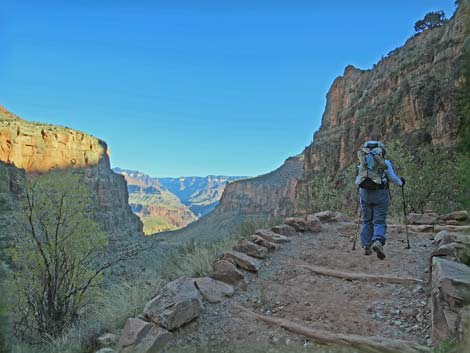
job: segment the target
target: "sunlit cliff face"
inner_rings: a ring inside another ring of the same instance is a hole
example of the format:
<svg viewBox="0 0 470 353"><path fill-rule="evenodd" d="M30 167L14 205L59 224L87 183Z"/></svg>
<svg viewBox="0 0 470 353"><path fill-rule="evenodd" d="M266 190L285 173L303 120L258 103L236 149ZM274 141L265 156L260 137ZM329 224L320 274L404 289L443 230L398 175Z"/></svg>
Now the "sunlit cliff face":
<svg viewBox="0 0 470 353"><path fill-rule="evenodd" d="M74 167L79 168L94 166L103 161L108 164L109 158L106 144L98 139L78 131L67 128L25 121L10 113L0 106L0 160L23 169L28 173L42 173L54 169L61 169Z"/></svg>

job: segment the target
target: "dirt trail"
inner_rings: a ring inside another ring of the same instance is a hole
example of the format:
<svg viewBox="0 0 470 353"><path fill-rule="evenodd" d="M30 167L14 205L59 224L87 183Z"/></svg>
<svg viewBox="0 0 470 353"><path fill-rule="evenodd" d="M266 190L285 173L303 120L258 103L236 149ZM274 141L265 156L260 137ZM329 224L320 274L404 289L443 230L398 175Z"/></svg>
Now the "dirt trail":
<svg viewBox="0 0 470 353"><path fill-rule="evenodd" d="M257 321L239 309L234 304L240 305L256 313L288 320L315 329L326 330L335 333L375 336L412 341L425 345L430 345L430 319L428 278L429 274L428 261L432 247L429 232L411 236L412 249L405 249L405 235L394 228L388 232L388 240L385 250L388 258L380 261L375 255L365 256L359 245L353 252L351 238L355 232L354 225L341 223L323 223L321 233L300 233L291 237L291 242L283 244L280 249L270 254L257 274L246 273L248 288L247 292L239 291L231 298L222 303L214 305L206 304L206 309L200 318L179 330L176 345L181 348L177 352L256 352L256 347L260 347L260 352L293 352L298 351L320 352L347 351L340 348L317 346L303 337L288 332L278 327ZM306 267L311 265L351 272L419 278L424 283L398 284L371 281L346 280L339 278L315 274ZM250 347L249 351L242 349L242 345Z"/></svg>

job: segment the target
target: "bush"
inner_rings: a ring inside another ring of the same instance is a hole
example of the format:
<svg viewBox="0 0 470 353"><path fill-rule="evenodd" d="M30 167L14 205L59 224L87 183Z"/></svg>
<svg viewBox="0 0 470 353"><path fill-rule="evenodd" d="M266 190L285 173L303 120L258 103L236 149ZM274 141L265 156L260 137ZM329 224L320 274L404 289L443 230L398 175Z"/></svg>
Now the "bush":
<svg viewBox="0 0 470 353"><path fill-rule="evenodd" d="M395 141L387 145L387 157L391 160L397 174L406 178L405 193L407 212L422 213L429 210L439 213L445 213L465 208L462 198L462 192L464 188L464 183L468 183L468 174L465 175L469 162L454 152L430 145L418 147L412 152L401 147L399 142ZM391 217L400 217L403 213L402 195L400 188L392 188L392 200L390 211Z"/></svg>

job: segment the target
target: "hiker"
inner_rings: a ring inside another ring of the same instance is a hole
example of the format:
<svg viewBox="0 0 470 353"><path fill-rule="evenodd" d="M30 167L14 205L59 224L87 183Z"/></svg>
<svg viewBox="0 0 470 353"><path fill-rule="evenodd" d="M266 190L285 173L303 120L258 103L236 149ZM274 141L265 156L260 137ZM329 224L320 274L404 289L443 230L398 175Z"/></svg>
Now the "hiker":
<svg viewBox="0 0 470 353"><path fill-rule="evenodd" d="M385 147L383 143L379 141L369 141L364 144L362 148L358 153L360 164L358 167L358 175L356 179L356 184L359 188L360 202L362 220L361 237L361 242L365 255L369 255L374 251L379 259L385 259L385 254L383 249L386 239L386 218L390 200L389 185L389 181L403 187L405 183L405 179L396 175L393 169L391 162L385 158Z"/></svg>

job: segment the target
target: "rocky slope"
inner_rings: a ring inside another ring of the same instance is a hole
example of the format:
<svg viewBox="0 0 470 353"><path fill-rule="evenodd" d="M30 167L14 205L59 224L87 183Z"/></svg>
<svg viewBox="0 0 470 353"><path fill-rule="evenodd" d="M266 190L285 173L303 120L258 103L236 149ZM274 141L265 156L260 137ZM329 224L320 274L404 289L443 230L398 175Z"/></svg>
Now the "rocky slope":
<svg viewBox="0 0 470 353"><path fill-rule="evenodd" d="M128 196L125 179L121 176L114 173L110 170L109 153L106 143L94 137L73 129L23 120L1 107L0 112L0 161L8 164L10 168L21 169L30 174L43 173L54 169L77 168L83 170L84 182L88 184L96 197L95 212L97 219L103 223L106 231L115 239L126 239L130 236L141 234L143 225L131 211L128 204Z"/></svg>
<svg viewBox="0 0 470 353"><path fill-rule="evenodd" d="M161 185L177 196L184 205L188 206L191 210L198 218L202 217L213 210L217 205L227 184L233 181L247 178L243 176L220 176L211 175L204 177L192 177L170 178L158 178Z"/></svg>
<svg viewBox="0 0 470 353"><path fill-rule="evenodd" d="M431 144L446 147L455 147L459 130L458 94L463 47L465 37L463 28L466 18L461 11L457 11L453 18L443 26L417 34L408 40L405 45L392 51L369 70L361 70L351 66L346 67L343 75L334 81L327 95L327 103L322 119L322 126L314 135L312 144L304 150L304 174L297 190L298 196L308 192L308 182L317 174L333 175L356 161L356 152L361 144L368 139L380 139L385 141L398 140L405 146L412 147L421 144Z"/></svg>
<svg viewBox="0 0 470 353"><path fill-rule="evenodd" d="M144 234L151 234L163 231L177 229L183 227L197 219L188 207L181 203L178 197L163 187L158 179L136 171L126 170L118 168L112 169L117 173L124 176L128 185L129 199L129 203L133 212L138 215L144 225Z"/></svg>
<svg viewBox="0 0 470 353"><path fill-rule="evenodd" d="M226 187L216 212L222 213L235 211L244 214L264 214L272 216L285 216L292 213L294 208L295 190L297 184L297 180L302 174L303 160L302 156L288 158L282 166L270 173L253 178L232 182Z"/></svg>
<svg viewBox="0 0 470 353"><path fill-rule="evenodd" d="M118 168L113 168L115 172L124 176L128 184L130 208L143 220L145 234L151 234L168 230L175 230L186 226L190 223L204 216L215 208L228 182L245 177L214 176L200 177L160 178L155 178L140 172Z"/></svg>

